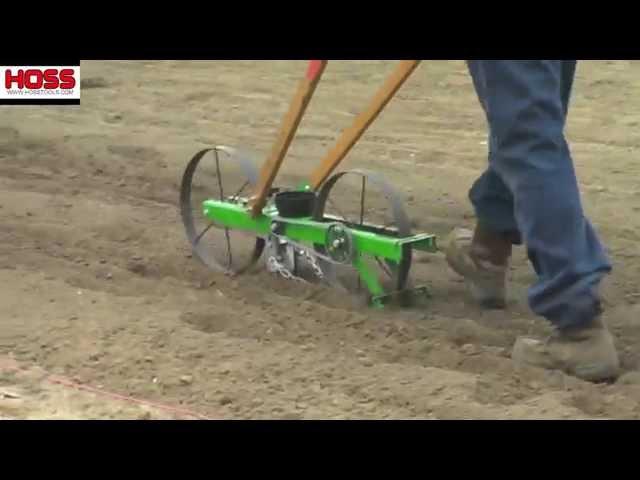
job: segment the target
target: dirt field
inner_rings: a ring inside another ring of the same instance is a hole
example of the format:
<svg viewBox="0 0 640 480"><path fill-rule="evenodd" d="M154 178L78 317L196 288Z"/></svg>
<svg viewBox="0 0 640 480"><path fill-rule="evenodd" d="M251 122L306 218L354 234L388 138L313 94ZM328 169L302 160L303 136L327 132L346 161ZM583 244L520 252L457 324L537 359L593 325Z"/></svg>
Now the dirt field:
<svg viewBox="0 0 640 480"><path fill-rule="evenodd" d="M638 368L640 340L639 230L640 63L631 61L581 62L568 129L588 212L609 247L616 269L606 287L607 306L629 313L613 326L627 374L615 385L593 385L553 372L514 368L508 353L517 334L546 332L547 326L528 312L525 295L533 274L520 250L514 265L510 307L506 312L484 312L466 300L463 284L449 272L441 255L431 255L415 265L415 279L432 287L433 298L427 306L406 311L375 312L355 306L336 292L298 287L263 273L231 281L200 266L190 255L178 212L178 186L185 163L199 148L220 144L251 147L265 156L305 65L297 62L82 62L82 76L93 87L82 90L82 107L3 108L0 120L0 358L0 418L187 418L51 383L52 375L69 377L79 384L192 411L209 418L640 418ZM382 172L405 193L416 230L445 235L455 226L474 224L466 191L486 163L485 125L463 62L425 62L349 156L343 168L369 168ZM283 182L301 180L373 93L395 62L331 62L284 166Z"/></svg>

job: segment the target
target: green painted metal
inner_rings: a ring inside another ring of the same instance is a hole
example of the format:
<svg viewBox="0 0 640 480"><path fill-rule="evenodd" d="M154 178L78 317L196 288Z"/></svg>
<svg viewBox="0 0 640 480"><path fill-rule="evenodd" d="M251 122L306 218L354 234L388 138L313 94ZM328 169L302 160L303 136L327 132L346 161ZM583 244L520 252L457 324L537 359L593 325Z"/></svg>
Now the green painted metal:
<svg viewBox="0 0 640 480"><path fill-rule="evenodd" d="M380 297L384 296L385 292L383 288L380 284L376 275L369 267L363 255L359 254L356 254L352 263L357 270L361 278L364 282L372 296L372 305L377 308L383 308L384 304L380 301Z"/></svg>
<svg viewBox="0 0 640 480"><path fill-rule="evenodd" d="M294 241L312 244L324 245L327 229L331 223L318 222L308 218L282 218L277 215L277 210L271 207L265 208L262 214L255 217L251 216L248 209L242 205L213 200L205 200L203 204L203 212L206 217L220 226L235 229L252 231L261 236L269 234L272 222L276 221L281 223L283 227L281 234ZM354 249L359 252L396 261L400 261L402 257L402 249L403 245L409 244L414 248L431 251L435 248L435 241L432 235L421 234L403 238L398 238L371 232L350 228L354 243Z"/></svg>
<svg viewBox="0 0 640 480"><path fill-rule="evenodd" d="M324 245L328 224L324 224L320 222L316 222L308 218L298 218L294 219L286 218L282 218L275 216L272 220L280 221L284 227L283 235L294 241L312 244Z"/></svg>
<svg viewBox="0 0 640 480"><path fill-rule="evenodd" d="M253 218L247 205L213 200L205 200L202 206L204 215L218 226L234 229L254 232L258 236L266 236L270 234L274 223L278 226L278 234L288 238L293 241L310 245L325 245L328 228L336 222L329 221L321 222L308 218L279 218L277 209L271 204L264 208L260 215ZM384 234L361 230L343 225L344 228L348 228L352 238L355 255L352 262L372 295L374 305L382 307L385 293L377 278L366 263L365 257L378 257L397 262L402 259L404 246L409 245L414 249L429 252L437 251L435 235L421 234L400 238Z"/></svg>
<svg viewBox="0 0 640 480"><path fill-rule="evenodd" d="M401 245L410 245L412 249L417 250L433 253L437 252L438 248L436 239L435 235L429 234L419 234L398 240Z"/></svg>
<svg viewBox="0 0 640 480"><path fill-rule="evenodd" d="M254 218L250 214L249 210L241 205L211 200L205 200L203 203L203 212L205 217L221 226L235 229L252 231L259 235L267 235L270 231L270 218L265 215L260 215Z"/></svg>

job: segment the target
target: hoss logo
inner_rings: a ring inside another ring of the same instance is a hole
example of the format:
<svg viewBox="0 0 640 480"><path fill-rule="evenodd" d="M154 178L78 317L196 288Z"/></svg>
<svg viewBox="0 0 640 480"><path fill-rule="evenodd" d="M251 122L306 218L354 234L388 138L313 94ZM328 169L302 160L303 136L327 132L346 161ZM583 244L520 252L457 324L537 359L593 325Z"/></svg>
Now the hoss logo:
<svg viewBox="0 0 640 480"><path fill-rule="evenodd" d="M72 89L76 86L76 82L73 69L65 69L49 68L45 69L18 69L16 72L6 68L4 78L5 89L17 88L20 89L44 89L48 90L59 89Z"/></svg>

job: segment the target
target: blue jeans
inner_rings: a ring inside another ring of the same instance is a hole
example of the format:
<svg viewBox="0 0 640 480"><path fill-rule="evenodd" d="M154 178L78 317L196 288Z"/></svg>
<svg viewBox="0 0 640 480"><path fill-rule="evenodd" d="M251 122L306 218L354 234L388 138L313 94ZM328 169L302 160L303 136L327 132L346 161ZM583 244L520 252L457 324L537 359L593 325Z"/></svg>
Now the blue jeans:
<svg viewBox="0 0 640 480"><path fill-rule="evenodd" d="M560 329L587 324L602 311L598 288L603 276L611 272L611 265L592 225L584 216L576 177L570 151L564 135L564 128L577 61L545 60L475 60L467 62L475 88L489 125L489 166L472 187L469 197L475 209L478 222L490 230L512 235L515 243L525 243L530 260L539 278L529 291L529 305L533 312L544 317Z"/></svg>

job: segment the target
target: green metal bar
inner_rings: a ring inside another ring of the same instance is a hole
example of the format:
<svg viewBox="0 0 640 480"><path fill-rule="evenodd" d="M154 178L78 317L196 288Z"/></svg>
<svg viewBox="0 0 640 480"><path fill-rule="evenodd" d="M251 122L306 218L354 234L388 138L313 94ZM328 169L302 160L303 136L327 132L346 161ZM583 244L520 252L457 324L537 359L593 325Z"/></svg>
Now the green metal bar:
<svg viewBox="0 0 640 480"><path fill-rule="evenodd" d="M357 254L356 255L352 263L357 270L361 278L364 282L372 296L372 303L375 308L383 308L384 304L380 299L380 297L384 296L385 292L383 288L380 284L377 277L366 262L363 255Z"/></svg>
<svg viewBox="0 0 640 480"><path fill-rule="evenodd" d="M323 245L325 242L327 226L319 222L307 221L300 219L283 219L284 227L284 235L294 241L301 242L305 242L311 244L318 244Z"/></svg>
<svg viewBox="0 0 640 480"><path fill-rule="evenodd" d="M203 214L210 220L223 227L236 229L253 231L259 235L267 235L270 231L270 217L264 215L260 215L254 218L250 214L249 209L240 205L211 200L207 200L203 202Z"/></svg>
<svg viewBox="0 0 640 480"><path fill-rule="evenodd" d="M429 234L418 234L410 237L399 239L399 243L402 245L410 245L412 249L417 250L433 253L437 252L438 248L435 235Z"/></svg>
<svg viewBox="0 0 640 480"><path fill-rule="evenodd" d="M241 205L207 199L203 204L204 215L209 219L222 227L252 231L259 235L269 235L271 222L275 220L282 222L284 229L282 235L289 237L292 241L305 242L311 244L325 244L326 231L330 223L317 222L308 218L281 218L277 216L277 209L265 209L262 214L255 217L250 216L249 209ZM435 244L433 236L424 234L403 238L397 238L376 233L359 230L351 228L350 231L353 237L354 247L357 252L397 261L401 261L403 245L410 244L415 248L432 251Z"/></svg>
<svg viewBox="0 0 640 480"><path fill-rule="evenodd" d="M253 217L248 206L213 200L205 200L202 206L204 215L218 226L226 228L251 231L260 236L265 236L271 233L271 228L274 221L280 225L279 233L292 241L310 244L324 245L327 237L327 229L334 223L330 221L320 222L307 218L279 218L277 209L272 205L265 207L260 215ZM356 227L348 227L353 240L355 252L352 264L370 292L373 306L382 309L388 296L385 292L376 275L367 262L367 257L377 257L398 262L402 259L404 245L414 249L429 252L437 251L435 235L421 234L400 238L387 234L361 230Z"/></svg>

